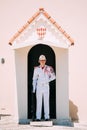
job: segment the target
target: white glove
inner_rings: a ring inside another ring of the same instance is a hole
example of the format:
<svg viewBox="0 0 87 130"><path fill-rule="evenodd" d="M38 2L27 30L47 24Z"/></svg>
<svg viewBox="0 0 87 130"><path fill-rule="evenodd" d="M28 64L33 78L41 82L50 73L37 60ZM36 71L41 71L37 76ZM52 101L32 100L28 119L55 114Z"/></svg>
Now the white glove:
<svg viewBox="0 0 87 130"><path fill-rule="evenodd" d="M33 91L31 92L35 93L36 88L37 87L33 86Z"/></svg>

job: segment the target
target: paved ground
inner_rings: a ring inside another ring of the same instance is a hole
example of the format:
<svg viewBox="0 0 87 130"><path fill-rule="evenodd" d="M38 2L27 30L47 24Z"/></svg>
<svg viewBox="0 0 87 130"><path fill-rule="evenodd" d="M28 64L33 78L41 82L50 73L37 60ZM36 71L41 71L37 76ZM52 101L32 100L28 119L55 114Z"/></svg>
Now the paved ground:
<svg viewBox="0 0 87 130"><path fill-rule="evenodd" d="M15 124L10 123L8 124L0 124L0 130L41 130L39 129L44 130L87 130L87 126L80 126L70 127L62 126L58 126L54 125L50 127L39 127L31 126L27 124L28 125L21 125L17 124L13 123Z"/></svg>

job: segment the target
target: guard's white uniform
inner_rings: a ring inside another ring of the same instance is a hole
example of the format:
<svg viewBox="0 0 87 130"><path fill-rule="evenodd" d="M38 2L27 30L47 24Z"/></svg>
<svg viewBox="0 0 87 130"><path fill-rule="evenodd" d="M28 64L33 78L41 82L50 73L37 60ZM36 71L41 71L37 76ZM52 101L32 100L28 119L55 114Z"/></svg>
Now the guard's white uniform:
<svg viewBox="0 0 87 130"><path fill-rule="evenodd" d="M34 68L33 83L33 92L37 91L36 92L36 103L37 101L36 105L37 103L36 108L36 117L37 119L41 119L42 104L42 99L43 97L44 105L44 115L45 119L49 119L49 82L55 79L55 74L53 68L50 66L45 65L45 66L42 70L41 66L36 67Z"/></svg>

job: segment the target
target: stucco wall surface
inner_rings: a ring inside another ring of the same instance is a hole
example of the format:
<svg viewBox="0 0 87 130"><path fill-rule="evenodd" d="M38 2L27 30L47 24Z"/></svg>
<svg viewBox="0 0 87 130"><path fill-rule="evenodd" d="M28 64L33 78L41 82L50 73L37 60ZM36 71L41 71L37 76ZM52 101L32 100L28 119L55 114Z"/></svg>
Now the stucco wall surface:
<svg viewBox="0 0 87 130"><path fill-rule="evenodd" d="M57 23L59 23L66 32L73 38L74 38L75 44L75 45L69 48L69 89L70 109L70 113L73 117L73 119L79 119L79 121L83 121L86 122L87 120L87 105L86 101L87 97L87 68L86 70L87 65L87 61L86 57L87 53L87 37L86 39L87 17L86 13L87 11L87 1L85 0L65 0L67 1L61 0L62 1L58 0L53 1L47 0L31 0L33 1L27 0L10 0L4 1L6 0L0 0L0 113L14 114L16 110L15 106L16 102L15 96L16 92L16 87L15 89L16 84L14 74L15 76L15 69L14 52L10 47L8 44L9 40L14 34L16 32L23 26L26 22L38 9L38 8L42 7L55 19ZM5 58L5 64L1 64L1 58Z"/></svg>

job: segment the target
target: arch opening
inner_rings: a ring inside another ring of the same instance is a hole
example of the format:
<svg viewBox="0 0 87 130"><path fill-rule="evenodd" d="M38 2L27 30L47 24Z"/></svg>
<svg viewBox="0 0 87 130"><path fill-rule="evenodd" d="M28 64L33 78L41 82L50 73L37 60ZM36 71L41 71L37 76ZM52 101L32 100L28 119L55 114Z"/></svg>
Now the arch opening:
<svg viewBox="0 0 87 130"><path fill-rule="evenodd" d="M27 68L28 66L28 77L27 75L28 79L27 78L28 82L28 119L35 118L36 112L35 107L36 109L36 100L35 96L36 98L35 94L32 93L32 79L33 75L34 67L39 65L38 61L38 57L42 54L46 56L47 60L46 64L53 67L56 74L56 61L55 54L53 50L50 46L46 45L44 45L40 43L40 44L33 46L28 53L28 63ZM56 117L56 80L55 80L51 82L50 83L50 117L51 119L55 119ZM43 117L44 109L42 105L42 119Z"/></svg>

